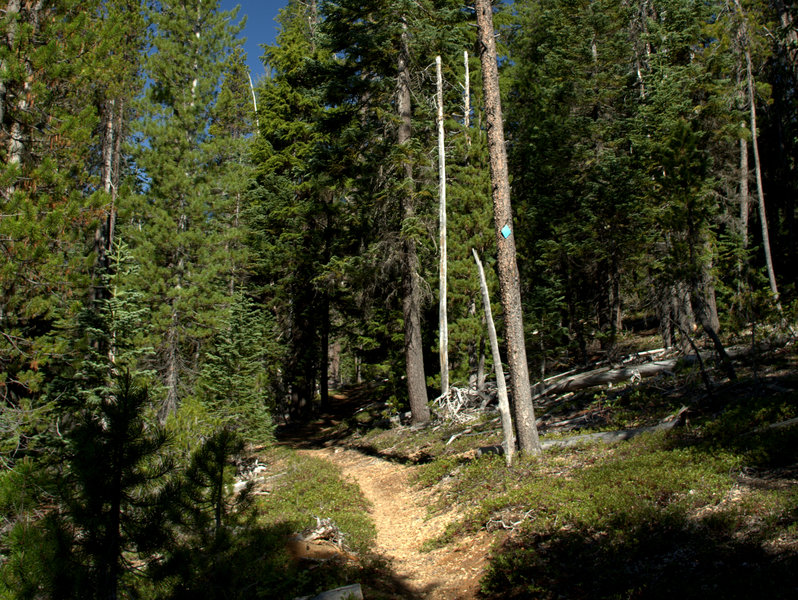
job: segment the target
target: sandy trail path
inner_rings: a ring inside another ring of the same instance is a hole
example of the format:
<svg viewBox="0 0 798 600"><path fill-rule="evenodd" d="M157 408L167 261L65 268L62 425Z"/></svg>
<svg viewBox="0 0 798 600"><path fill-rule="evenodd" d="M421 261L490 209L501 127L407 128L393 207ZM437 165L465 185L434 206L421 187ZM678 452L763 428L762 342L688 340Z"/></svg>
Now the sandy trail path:
<svg viewBox="0 0 798 600"><path fill-rule="evenodd" d="M306 454L327 460L339 466L345 477L356 482L372 506L371 513L377 532L375 552L388 560L395 575L415 598L434 600L475 599L491 542L487 533L482 533L429 552L422 552L423 543L441 533L454 517L451 513L430 517L426 508L432 501L432 493L428 490L417 490L409 484L409 474L413 468L364 454L355 450L333 447L300 451Z"/></svg>

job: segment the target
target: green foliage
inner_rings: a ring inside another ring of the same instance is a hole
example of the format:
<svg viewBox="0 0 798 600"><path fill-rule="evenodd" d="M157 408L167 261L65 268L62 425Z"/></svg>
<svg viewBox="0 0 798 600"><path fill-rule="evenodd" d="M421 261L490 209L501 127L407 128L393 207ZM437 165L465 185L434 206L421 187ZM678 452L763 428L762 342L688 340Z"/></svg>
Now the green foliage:
<svg viewBox="0 0 798 600"><path fill-rule="evenodd" d="M98 116L94 99L107 91L106 71L112 67L109 46L119 41L121 26L116 19L103 20L102 3L69 1L9 7L0 21L4 43L0 51L2 74L2 96L0 114L5 135L0 150L0 236L4 255L0 267L0 399L3 411L3 443L24 454L27 439L33 441L46 426L46 407L59 391L50 389L50 382L66 369L73 353L63 332L79 311L90 285L90 254L92 234L102 213L103 194L97 193L96 169L100 158L96 152Z"/></svg>
<svg viewBox="0 0 798 600"><path fill-rule="evenodd" d="M155 495L173 465L159 454L166 441L164 433L151 423L145 423L143 412L148 400L147 389L137 385L128 373L119 377L114 388L103 394L99 402L77 409L63 425L63 438L50 450L56 460L49 467L42 461L23 461L3 476L3 514L14 525L2 540L8 560L3 566L3 584L13 597L107 598L131 585L131 567L125 557L134 550L144 559L162 543L164 534ZM13 481L16 490L12 495L5 486Z"/></svg>
<svg viewBox="0 0 798 600"><path fill-rule="evenodd" d="M357 552L368 550L376 535L373 523L365 512L368 506L357 485L341 480L340 471L327 461L297 454L277 454L284 473L279 482L279 493L274 493L263 500L261 507L263 511L262 520L265 524L290 523L292 531L299 531L316 524L314 516L331 519L346 535L346 543Z"/></svg>
<svg viewBox="0 0 798 600"><path fill-rule="evenodd" d="M148 181L134 205L126 211L126 222L136 224L123 230L141 269L136 283L144 293L150 311L152 328L147 342L156 350L149 367L157 370L164 384L165 399L161 407L161 420L175 413L182 399L191 394L212 333L220 326L218 309L231 301L228 295L242 269L236 235L231 232L241 205L241 164L231 169L230 177L221 177L223 162L241 162L243 133L213 111L218 107L232 110L230 92L242 88L241 55L226 59L238 42L233 41L241 26L233 24L234 13L219 11L217 0L201 0L190 7L182 3L161 2L152 5L147 14L152 30L151 46L143 62L145 74L151 81L140 103L139 136L134 158ZM246 131L246 121L237 124ZM229 76L222 83L225 70Z"/></svg>
<svg viewBox="0 0 798 600"><path fill-rule="evenodd" d="M222 428L216 431L195 450L185 471L172 481L161 497L172 536L152 572L160 598L193 598L199 595L206 598L244 598L251 594L248 590L275 575L264 560L266 553L272 552L263 530L255 525L251 499L247 489L238 494L232 491L232 481L235 470L235 461L239 459L244 447L243 439L230 430Z"/></svg>
<svg viewBox="0 0 798 600"><path fill-rule="evenodd" d="M331 294L336 281L324 273L325 266L338 249L350 241L341 238L334 192L328 186L323 172L312 163L317 147L326 143L326 134L318 127L317 118L323 108L319 88L307 69L311 61L327 62L316 35L317 17L306 3L290 2L280 13L281 30L276 45L265 48L264 61L271 76L260 83L258 91L262 108L259 114L260 131L253 148L255 174L246 218L252 233L248 242L253 254L253 283L260 300L275 316L275 335L284 338L283 351L274 357L282 373L275 391L280 400L287 399L289 412L295 417L304 417L313 406L317 382L326 382L326 375L319 372L328 349L320 346L329 339Z"/></svg>
<svg viewBox="0 0 798 600"><path fill-rule="evenodd" d="M251 299L239 295L232 305L224 330L214 337L198 382L198 394L208 413L215 421L234 429L248 442L261 444L271 438L273 426L272 413L275 409L274 394L277 379L275 357L279 355L279 350L273 342L273 325Z"/></svg>

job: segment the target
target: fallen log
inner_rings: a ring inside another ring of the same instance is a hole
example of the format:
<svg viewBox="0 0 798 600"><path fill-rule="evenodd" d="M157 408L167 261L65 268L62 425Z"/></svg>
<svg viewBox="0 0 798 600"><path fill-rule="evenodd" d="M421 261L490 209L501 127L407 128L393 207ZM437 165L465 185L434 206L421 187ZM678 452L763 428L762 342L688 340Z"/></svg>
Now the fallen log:
<svg viewBox="0 0 798 600"><path fill-rule="evenodd" d="M575 436L558 440L548 440L541 443L543 449L553 448L572 447L580 444L598 441L605 443L615 443L621 441L626 441L644 433L650 433L670 430L682 424L688 411L688 407L684 406L676 413L668 417L656 425L653 426L606 432L600 432Z"/></svg>
<svg viewBox="0 0 798 600"><path fill-rule="evenodd" d="M798 418L792 418L790 419L762 426L741 435L745 436L768 432L769 431L782 429L790 427L798 424Z"/></svg>
<svg viewBox="0 0 798 600"><path fill-rule="evenodd" d="M692 364L698 362L698 357L694 354L623 367L618 368L604 367L566 377L570 372L552 376L546 379L543 383L554 382L544 387L534 396L533 400L552 394L559 394L576 391L591 387L613 383L618 383L626 380L650 378L659 374L668 372L675 368L678 363ZM734 346L726 349L726 356L731 359L737 359L751 352L751 349L745 346ZM648 352L638 353L637 356L662 352L661 348Z"/></svg>
<svg viewBox="0 0 798 600"><path fill-rule="evenodd" d="M629 440L643 433L651 433L659 431L667 431L683 424L689 410L688 406L684 406L674 414L669 416L656 425L648 427L635 428L623 430L578 435L562 439L541 441L541 446L543 450L551 448L571 447L581 444L597 441L605 443L612 443ZM464 453L460 456L466 459L472 459L487 455L500 455L504 453L504 447L499 445L481 447Z"/></svg>
<svg viewBox="0 0 798 600"><path fill-rule="evenodd" d="M575 391L591 387L640 378L647 378L670 371L677 365L679 358L655 361L638 365L612 369L608 367L570 376L549 386L537 394L534 399L551 394L557 394ZM682 360L689 360L689 357L683 357Z"/></svg>

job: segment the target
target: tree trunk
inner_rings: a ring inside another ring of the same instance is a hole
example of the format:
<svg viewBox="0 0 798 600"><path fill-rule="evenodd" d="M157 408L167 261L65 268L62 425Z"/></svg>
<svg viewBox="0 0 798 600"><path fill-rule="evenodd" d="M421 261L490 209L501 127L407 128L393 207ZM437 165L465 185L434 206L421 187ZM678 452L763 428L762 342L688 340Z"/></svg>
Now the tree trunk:
<svg viewBox="0 0 798 600"><path fill-rule="evenodd" d="M622 329L622 313L621 290L621 275L619 271L617 261L613 260L611 265L610 284L610 299L609 297L611 342L614 347L619 333Z"/></svg>
<svg viewBox="0 0 798 600"><path fill-rule="evenodd" d="M438 138L439 178L439 234L440 256L439 281L439 347L441 378L441 395L445 397L449 389L448 348L447 283L447 225L446 202L446 174L444 136L443 105L443 90L441 66L441 57L437 55L436 60L437 88L437 116Z"/></svg>
<svg viewBox="0 0 798 600"><path fill-rule="evenodd" d="M5 17L9 22L8 30L6 32L5 39L8 49L13 48L16 36L17 25L14 20L20 11L20 0L9 0L6 5L5 12ZM4 127L5 112L7 88L5 79L0 77L0 127ZM7 66L0 60L0 72L5 72Z"/></svg>
<svg viewBox="0 0 798 600"><path fill-rule="evenodd" d="M763 238L762 242L765 255L768 276L771 292L778 305L779 295L771 252L762 179L758 142L756 106L752 61L745 17L739 0L735 0L735 4L739 13L742 28L741 35L746 67L746 84L748 96L750 123L752 138L752 146L754 161L754 168L759 208L759 212Z"/></svg>
<svg viewBox="0 0 798 600"><path fill-rule="evenodd" d="M695 330L695 320L690 299L689 287L686 282L680 281L671 286L671 312L672 326L680 333L679 338L679 344L682 352L687 353L690 347L690 342L687 336Z"/></svg>
<svg viewBox="0 0 798 600"><path fill-rule="evenodd" d="M404 269L403 278L403 314L404 320L406 371L409 400L413 425L419 425L429 422L430 414L427 395L423 356L423 345L421 333L421 296L418 271L418 261L415 240L407 235L403 240ZM397 86L397 104L399 115L399 125L397 135L398 146L408 146L411 138L411 98L407 25L403 21L403 30L398 61ZM413 170L410 158L403 158L404 176L407 184L402 192L402 216L405 221L411 221L415 216L412 193Z"/></svg>
<svg viewBox="0 0 798 600"><path fill-rule="evenodd" d="M329 356L330 349L329 344L330 320L329 314L330 304L328 291L324 290L321 307L320 344L320 359L319 376L320 398L320 405L322 409L327 408L329 404L329 367L330 363Z"/></svg>
<svg viewBox="0 0 798 600"><path fill-rule="evenodd" d="M475 6L479 34L487 130L496 236L498 248L498 272L505 323L508 361L520 448L521 452L540 453L540 445L531 398L531 389L525 348L519 275L517 267L510 198L510 190L501 106L496 49L490 0L475 0Z"/></svg>
<svg viewBox="0 0 798 600"><path fill-rule="evenodd" d="M476 250L471 249L478 269L485 316L487 324L497 383L498 401L503 431L506 461L508 467L512 465L512 460L515 449L515 443L512 420L507 393L506 385L492 312L487 284L483 267Z"/></svg>
<svg viewBox="0 0 798 600"><path fill-rule="evenodd" d="M256 128L255 135L259 135L260 131L259 121L259 117L257 105L257 100L251 76L249 69L247 72L252 99L255 121Z"/></svg>
<svg viewBox="0 0 798 600"><path fill-rule="evenodd" d="M470 133L470 114L471 110L470 99L470 79L469 58L468 51L464 49L464 93L463 97L464 111L464 128L466 139L466 144L469 148L471 144Z"/></svg>
<svg viewBox="0 0 798 600"><path fill-rule="evenodd" d="M784 44L787 58L792 68L794 77L798 82L798 30L796 30L792 16L786 3L781 0L777 0L776 5L779 15L779 20L784 32L785 43Z"/></svg>
<svg viewBox="0 0 798 600"><path fill-rule="evenodd" d="M746 250L748 246L749 208L749 174L748 145L747 141L744 137L740 137L740 162L739 185L740 217L740 230L742 249Z"/></svg>
<svg viewBox="0 0 798 600"><path fill-rule="evenodd" d="M714 286L711 279L710 266L706 265L701 271L700 277L693 281L691 296L693 311L699 324L712 341L718 355L722 362L730 380L736 380L736 372L718 334L719 328L715 298Z"/></svg>
<svg viewBox="0 0 798 600"><path fill-rule="evenodd" d="M171 321L166 336L166 374L165 379L166 397L158 412L158 419L161 424L164 424L168 418L176 413L179 405L179 395L178 391L180 370L179 363L178 332L178 326L179 322L176 304L177 300L173 299Z"/></svg>

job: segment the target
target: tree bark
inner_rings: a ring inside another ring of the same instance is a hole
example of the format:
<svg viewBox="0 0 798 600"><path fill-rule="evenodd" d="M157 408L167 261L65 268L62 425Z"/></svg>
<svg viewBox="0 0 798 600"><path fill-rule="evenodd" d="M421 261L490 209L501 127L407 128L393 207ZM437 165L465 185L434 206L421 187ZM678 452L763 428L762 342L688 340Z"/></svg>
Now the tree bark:
<svg viewBox="0 0 798 600"><path fill-rule="evenodd" d="M508 467L512 465L512 461L515 450L515 439L505 380L495 327L492 315L489 293L483 267L476 250L471 249L478 269L485 316L487 324L497 383L499 409L501 418L504 440L506 463Z"/></svg>
<svg viewBox="0 0 798 600"><path fill-rule="evenodd" d="M798 80L798 31L795 26L790 10L786 2L781 0L777 0L776 5L779 15L779 20L784 32L784 36L785 42L783 42L788 60L792 68L794 77Z"/></svg>
<svg viewBox="0 0 798 600"><path fill-rule="evenodd" d="M466 144L469 148L471 144L470 133L470 114L471 110L470 97L470 79L469 58L468 51L464 49L464 93L463 97L464 113L464 128L466 139Z"/></svg>
<svg viewBox="0 0 798 600"><path fill-rule="evenodd" d="M180 355L178 345L179 336L178 332L179 320L176 299L172 299L172 311L171 320L166 337L166 374L165 379L166 397L158 412L158 419L161 424L164 424L170 416L176 414L179 404L179 391Z"/></svg>
<svg viewBox="0 0 798 600"><path fill-rule="evenodd" d="M449 389L448 347L447 284L447 225L446 192L446 169L445 158L443 108L443 92L441 62L441 57L437 55L436 60L437 90L436 89L437 105L438 148L439 172L439 237L440 255L439 278L439 347L441 378L441 395L445 397Z"/></svg>
<svg viewBox="0 0 798 600"><path fill-rule="evenodd" d="M520 451L539 454L541 450L531 398L531 389L525 348L519 275L517 267L508 170L502 118L496 49L490 0L475 0L475 7L479 34L484 94L496 237L498 248L498 266L500 289L505 321L507 351Z"/></svg>
<svg viewBox="0 0 798 600"><path fill-rule="evenodd" d="M749 174L748 145L747 141L744 137L740 137L740 162L739 185L740 217L740 230L742 249L746 250L748 246L749 208Z"/></svg>
<svg viewBox="0 0 798 600"><path fill-rule="evenodd" d="M404 320L406 371L412 425L422 425L430 421L423 356L423 345L421 333L421 296L418 271L418 261L415 240L407 235L403 240L403 314ZM406 30L408 26L404 22L398 59L397 88L397 104L399 115L399 125L397 135L398 146L408 146L411 138L412 109L409 64L409 49ZM403 166L406 187L401 191L402 214L404 221L411 221L415 216L412 194L413 168L409 158L403 157Z"/></svg>
<svg viewBox="0 0 798 600"><path fill-rule="evenodd" d="M730 381L736 380L736 372L726 351L719 337L719 325L715 300L714 286L712 282L709 266L705 266L700 273L700 279L693 281L691 296L693 311L699 324L712 341L716 351L721 359Z"/></svg>
<svg viewBox="0 0 798 600"><path fill-rule="evenodd" d="M319 390L320 398L320 405L323 410L329 406L329 368L330 362L329 358L330 346L329 342L330 326L330 303L329 294L325 289L323 296L321 307L320 344Z"/></svg>

